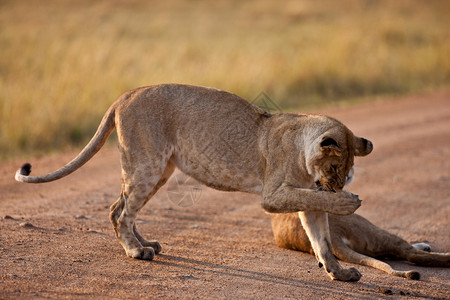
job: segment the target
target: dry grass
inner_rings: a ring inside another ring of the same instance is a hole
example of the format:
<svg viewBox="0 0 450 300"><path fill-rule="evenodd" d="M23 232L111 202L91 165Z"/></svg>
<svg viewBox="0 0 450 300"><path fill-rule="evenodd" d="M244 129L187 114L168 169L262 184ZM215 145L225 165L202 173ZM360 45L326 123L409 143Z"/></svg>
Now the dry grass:
<svg viewBox="0 0 450 300"><path fill-rule="evenodd" d="M0 5L0 154L4 158L38 149L46 151L84 142L92 134L107 107L124 91L138 86L172 82L211 86L234 92L250 100L264 90L281 106L290 108L357 97L415 92L450 86L450 64L449 1L392 1L388 0L372 1L291 1L282 3L275 1L86 1L25 1L3 0Z"/></svg>

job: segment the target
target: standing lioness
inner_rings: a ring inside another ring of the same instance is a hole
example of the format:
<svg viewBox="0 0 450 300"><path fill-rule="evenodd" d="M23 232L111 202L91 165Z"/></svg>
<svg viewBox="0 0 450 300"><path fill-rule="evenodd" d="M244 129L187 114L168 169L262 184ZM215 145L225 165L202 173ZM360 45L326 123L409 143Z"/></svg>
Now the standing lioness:
<svg viewBox="0 0 450 300"><path fill-rule="evenodd" d="M162 249L157 241L147 241L136 231L135 220L137 213L168 179L177 167L188 175L213 188L228 191L243 191L262 195L262 207L269 212L285 213L301 211L302 221L318 258L332 278L342 280L357 280L361 277L356 269L342 269L332 254L326 213L345 215L353 213L361 204L358 196L342 190L356 155L368 155L373 148L370 141L357 137L339 121L325 116L286 114L271 115L241 98L227 92L209 88L172 84L140 88L125 93L107 111L94 137L75 159L61 169L43 176L29 176L31 166L27 163L16 174L16 180L33 183L49 182L66 176L86 163L103 145L113 129L117 128L122 168L122 188L120 197L111 207L110 218L118 239L129 257L151 260Z"/></svg>

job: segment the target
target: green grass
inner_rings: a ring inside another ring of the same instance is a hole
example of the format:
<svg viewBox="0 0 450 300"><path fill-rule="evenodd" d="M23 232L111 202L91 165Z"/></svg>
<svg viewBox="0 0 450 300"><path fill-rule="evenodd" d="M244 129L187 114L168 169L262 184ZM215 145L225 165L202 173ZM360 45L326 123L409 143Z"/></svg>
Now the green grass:
<svg viewBox="0 0 450 300"><path fill-rule="evenodd" d="M43 153L85 143L94 131L107 107L124 91L140 86L171 82L210 86L231 91L251 101L263 90L284 109L295 109L353 98L417 92L450 87L450 46L449 1L392 1L388 0L370 1L293 1L281 2L265 0L255 1L73 1L61 0L31 1L1 0L0 6L0 159L39 151Z"/></svg>

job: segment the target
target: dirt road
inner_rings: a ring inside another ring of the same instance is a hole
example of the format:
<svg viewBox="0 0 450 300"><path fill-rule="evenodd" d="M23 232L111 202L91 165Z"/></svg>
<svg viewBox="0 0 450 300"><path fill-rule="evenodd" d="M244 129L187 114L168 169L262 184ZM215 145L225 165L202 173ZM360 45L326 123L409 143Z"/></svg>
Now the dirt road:
<svg viewBox="0 0 450 300"><path fill-rule="evenodd" d="M404 262L391 262L399 269L415 269L421 272L422 281L414 281L393 277L374 269L356 266L363 275L359 283L332 282L311 255L278 248L273 239L268 215L259 207L260 198L250 194L220 192L186 182L183 176L174 177L143 210L138 217L138 226L145 237L160 240L164 251L151 262L129 259L116 239L108 219L109 208L120 192L120 171L118 153L116 147L106 147L79 171L57 182L39 185L21 184L13 181L14 172L24 161L18 161L0 164L0 298L154 298L285 298L338 299L354 297L361 299L412 297L423 298L450 298L450 269L414 267ZM428 241L434 251L450 252L450 93L440 93L393 100L382 100L346 108L332 108L320 111L343 121L355 134L372 140L375 148L370 156L356 159L356 180L348 189L360 196L364 203L358 212L377 225L410 241ZM32 159L34 175L56 169L70 160L76 152Z"/></svg>

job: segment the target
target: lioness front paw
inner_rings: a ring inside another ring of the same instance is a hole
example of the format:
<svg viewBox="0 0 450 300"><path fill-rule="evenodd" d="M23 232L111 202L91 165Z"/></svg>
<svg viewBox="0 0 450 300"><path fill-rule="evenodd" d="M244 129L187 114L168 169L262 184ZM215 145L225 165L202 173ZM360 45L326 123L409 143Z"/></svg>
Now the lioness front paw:
<svg viewBox="0 0 450 300"><path fill-rule="evenodd" d="M345 281L359 281L362 275L361 274L357 269L353 268L348 268L350 269L342 269L338 271L330 273L329 272L330 277L334 280Z"/></svg>
<svg viewBox="0 0 450 300"><path fill-rule="evenodd" d="M359 196L350 192L346 191L341 191L335 194L335 201L333 201L333 205L328 212L329 213L337 215L348 215L353 213L360 207L362 202L359 198Z"/></svg>
<svg viewBox="0 0 450 300"><path fill-rule="evenodd" d="M134 248L127 250L127 256L132 258L146 260L153 260L153 259L155 255L155 250L151 247L140 247L138 248Z"/></svg>

